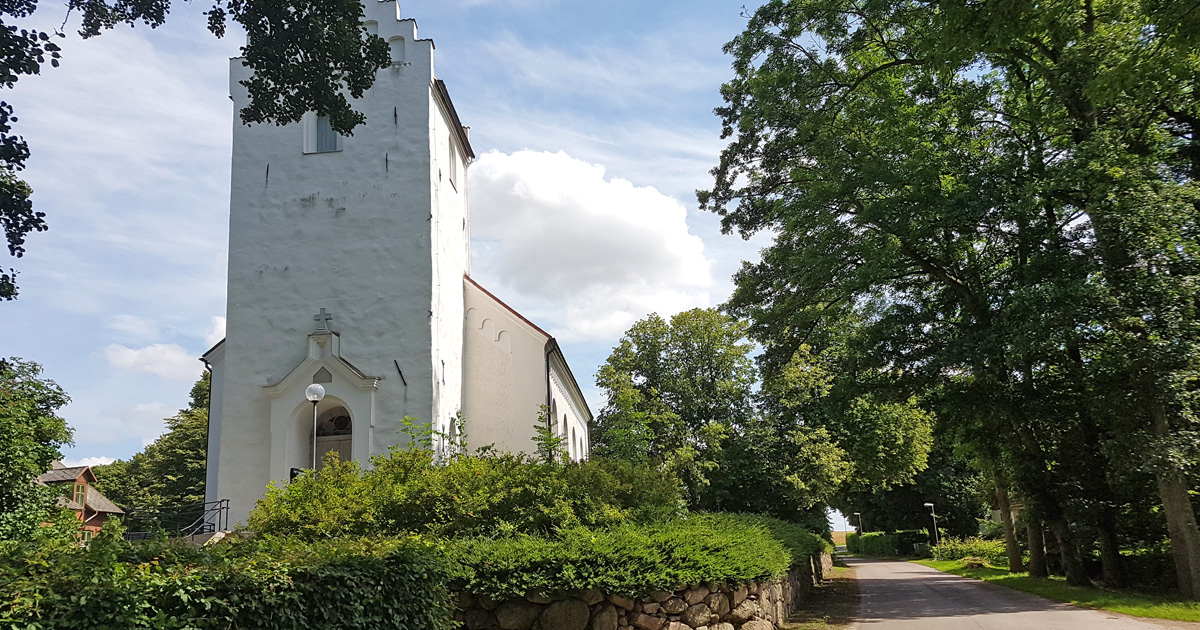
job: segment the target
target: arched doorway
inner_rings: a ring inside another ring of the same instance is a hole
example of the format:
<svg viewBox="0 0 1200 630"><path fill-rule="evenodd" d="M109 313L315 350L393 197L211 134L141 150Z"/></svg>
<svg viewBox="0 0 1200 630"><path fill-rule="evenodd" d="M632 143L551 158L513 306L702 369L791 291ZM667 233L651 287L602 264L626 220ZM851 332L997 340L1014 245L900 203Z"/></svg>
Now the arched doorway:
<svg viewBox="0 0 1200 630"><path fill-rule="evenodd" d="M347 461L352 459L352 439L353 425L348 410L344 407L339 406L327 410L318 416L315 439L316 445L317 469L321 469L326 454L330 452L338 452L340 461ZM312 437L310 430L310 446Z"/></svg>

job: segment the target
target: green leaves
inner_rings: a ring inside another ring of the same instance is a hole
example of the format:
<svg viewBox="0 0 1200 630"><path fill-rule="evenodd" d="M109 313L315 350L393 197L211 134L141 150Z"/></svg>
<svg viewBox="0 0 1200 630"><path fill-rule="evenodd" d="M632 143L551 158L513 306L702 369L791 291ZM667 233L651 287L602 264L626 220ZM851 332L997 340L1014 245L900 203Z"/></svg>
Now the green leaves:
<svg viewBox="0 0 1200 630"><path fill-rule="evenodd" d="M200 629L240 627L265 629L333 628L424 630L449 630L453 625L446 583L447 567L431 544L413 539L340 540L313 544L281 539L227 540L220 545L201 548L157 542L127 543L116 529L108 528L87 547L12 546L0 552L0 620L16 627L77 628L82 624L95 627Z"/></svg>
<svg viewBox="0 0 1200 630"><path fill-rule="evenodd" d="M673 517L682 511L677 481L659 471L623 462L591 461L575 463L533 461L522 455L460 455L435 465L433 451L395 449L390 455L373 459L371 470L361 470L356 463L329 459L318 475L305 474L283 487L272 487L250 515L250 527L258 533L298 536L310 540L355 536L391 535L405 531L439 536L545 534L573 527L601 527Z"/></svg>
<svg viewBox="0 0 1200 630"><path fill-rule="evenodd" d="M42 368L38 364L17 358L0 359L0 540L26 541L36 536L41 523L50 520L57 495L54 491L33 484L34 478L50 469L52 462L62 457L59 449L71 441L72 431L56 412L70 400L65 392L53 381L41 378Z"/></svg>

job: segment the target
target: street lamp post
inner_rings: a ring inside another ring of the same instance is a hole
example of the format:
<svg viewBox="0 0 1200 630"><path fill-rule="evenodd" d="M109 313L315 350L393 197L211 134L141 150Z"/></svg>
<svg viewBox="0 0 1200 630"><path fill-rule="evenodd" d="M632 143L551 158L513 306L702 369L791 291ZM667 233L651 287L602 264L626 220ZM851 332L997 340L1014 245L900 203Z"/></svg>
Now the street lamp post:
<svg viewBox="0 0 1200 630"><path fill-rule="evenodd" d="M864 532L862 522L862 516L860 512L856 512L852 514L857 516L859 524L858 530L858 534L861 536Z"/></svg>
<svg viewBox="0 0 1200 630"><path fill-rule="evenodd" d="M306 398L312 403L313 409L312 450L312 470L315 472L317 468L316 454L317 424L317 409L318 403L325 397L325 391L322 385L314 383L308 386L305 392Z"/></svg>
<svg viewBox="0 0 1200 630"><path fill-rule="evenodd" d="M935 544L935 560L940 560L940 541L937 526L936 515L934 505L932 502L927 502L923 505L929 508L933 522L933 529Z"/></svg>

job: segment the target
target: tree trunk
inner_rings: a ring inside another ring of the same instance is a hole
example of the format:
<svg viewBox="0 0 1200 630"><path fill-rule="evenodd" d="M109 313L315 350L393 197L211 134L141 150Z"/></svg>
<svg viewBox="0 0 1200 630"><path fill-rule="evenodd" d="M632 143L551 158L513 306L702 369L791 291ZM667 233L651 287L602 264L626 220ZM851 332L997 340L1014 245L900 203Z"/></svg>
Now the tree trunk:
<svg viewBox="0 0 1200 630"><path fill-rule="evenodd" d="M1179 593L1185 599L1200 599L1200 534L1188 491L1189 485L1183 473L1176 469L1166 469L1160 465L1156 476L1166 519L1177 578ZM1154 432L1157 437L1164 438L1170 435L1166 409L1159 401L1150 403L1154 426Z"/></svg>
<svg viewBox="0 0 1200 630"><path fill-rule="evenodd" d="M1044 535L1041 522L1031 518L1027 526L1027 535L1030 557L1028 568L1030 577L1045 578L1049 576L1046 558Z"/></svg>
<svg viewBox="0 0 1200 630"><path fill-rule="evenodd" d="M1102 509L1099 526L1098 537L1102 567L1102 575L1105 585L1113 588L1127 586L1127 581L1116 532L1115 517L1114 510L1111 505L1104 505Z"/></svg>
<svg viewBox="0 0 1200 630"><path fill-rule="evenodd" d="M1009 498L1008 489L1002 481L1002 474L998 471L994 471L993 475L995 486L995 492L1004 532L1006 553L1008 558L1008 567L1011 572L1020 572L1024 570L1021 551L1014 526Z"/></svg>
<svg viewBox="0 0 1200 630"><path fill-rule="evenodd" d="M1069 526L1065 519L1059 518L1051 521L1050 526L1058 544L1066 579L1068 585L1089 587L1094 586L1085 571L1083 563L1073 539Z"/></svg>

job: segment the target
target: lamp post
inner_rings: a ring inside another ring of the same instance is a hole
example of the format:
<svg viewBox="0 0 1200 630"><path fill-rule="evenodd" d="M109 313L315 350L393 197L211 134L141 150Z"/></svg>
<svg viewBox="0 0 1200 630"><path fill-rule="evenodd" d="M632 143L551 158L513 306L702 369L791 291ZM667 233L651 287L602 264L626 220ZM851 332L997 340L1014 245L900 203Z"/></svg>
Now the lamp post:
<svg viewBox="0 0 1200 630"><path fill-rule="evenodd" d="M317 411L317 405L325 397L325 391L322 385L314 383L308 386L305 392L306 398L312 403L313 409L312 449L312 470L315 472L317 468L316 456Z"/></svg>
<svg viewBox="0 0 1200 630"><path fill-rule="evenodd" d="M936 515L933 502L927 502L923 505L929 508L933 522L933 529L935 544L935 560L940 560L940 543L936 519Z"/></svg>
<svg viewBox="0 0 1200 630"><path fill-rule="evenodd" d="M862 516L860 512L856 512L852 514L857 516L859 524L858 530L858 534L861 536L864 532L862 522Z"/></svg>

